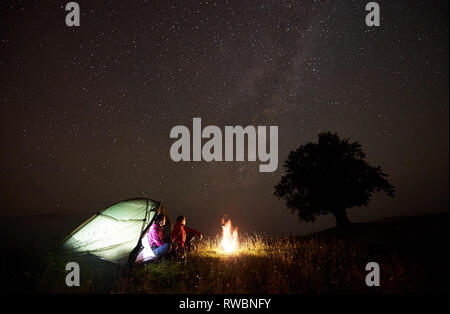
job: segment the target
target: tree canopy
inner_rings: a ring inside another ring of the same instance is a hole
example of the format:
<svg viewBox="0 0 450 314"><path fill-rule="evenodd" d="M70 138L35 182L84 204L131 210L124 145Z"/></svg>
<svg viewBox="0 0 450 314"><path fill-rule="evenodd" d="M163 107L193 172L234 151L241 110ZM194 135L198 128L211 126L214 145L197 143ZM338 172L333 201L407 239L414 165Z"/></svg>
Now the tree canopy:
<svg viewBox="0 0 450 314"><path fill-rule="evenodd" d="M275 188L274 195L285 201L287 208L298 215L300 221L313 222L317 216L330 213L334 215L338 226L349 224L346 211L350 207L367 206L375 191L383 191L389 196L394 197L394 187L387 181L387 174L383 172L379 166L375 167L370 165L366 160L366 155L358 142L351 142L347 139L341 139L336 133L324 132L318 135L318 139L316 143L311 142L301 146L290 153L284 164L285 174Z"/></svg>

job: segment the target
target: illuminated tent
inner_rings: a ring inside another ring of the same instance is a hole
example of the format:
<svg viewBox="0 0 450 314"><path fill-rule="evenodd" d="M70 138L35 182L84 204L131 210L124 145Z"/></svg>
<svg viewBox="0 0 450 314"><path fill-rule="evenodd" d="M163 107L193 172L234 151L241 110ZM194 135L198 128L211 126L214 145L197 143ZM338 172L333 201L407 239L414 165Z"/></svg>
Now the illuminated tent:
<svg viewBox="0 0 450 314"><path fill-rule="evenodd" d="M82 224L69 235L62 243L62 251L77 256L81 256L91 254L103 259L114 263L123 264L127 262L131 252L139 251L142 247L141 243L141 239L150 225L156 213L164 214L168 218L167 213L161 203L156 201L144 198L137 198L119 202L97 213ZM170 220L168 226L170 229Z"/></svg>

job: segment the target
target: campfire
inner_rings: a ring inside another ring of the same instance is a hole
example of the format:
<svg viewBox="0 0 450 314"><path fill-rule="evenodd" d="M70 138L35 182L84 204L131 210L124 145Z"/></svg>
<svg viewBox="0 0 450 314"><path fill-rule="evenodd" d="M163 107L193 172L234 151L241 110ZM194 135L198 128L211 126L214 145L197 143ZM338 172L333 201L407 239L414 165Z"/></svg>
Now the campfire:
<svg viewBox="0 0 450 314"><path fill-rule="evenodd" d="M226 253L231 253L235 252L238 248L239 243L238 242L238 232L237 227L233 229L232 225L231 220L226 217L225 216L222 220L222 235L221 244L222 250Z"/></svg>

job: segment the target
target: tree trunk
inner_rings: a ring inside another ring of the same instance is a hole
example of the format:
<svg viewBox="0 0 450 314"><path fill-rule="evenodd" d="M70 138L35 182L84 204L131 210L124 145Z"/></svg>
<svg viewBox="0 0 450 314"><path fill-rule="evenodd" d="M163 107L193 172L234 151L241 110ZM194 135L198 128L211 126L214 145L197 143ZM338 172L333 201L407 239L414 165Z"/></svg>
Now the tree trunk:
<svg viewBox="0 0 450 314"><path fill-rule="evenodd" d="M331 213L335 216L335 217L338 229L339 228L340 228L350 225L351 223L348 218L345 207L344 209L339 209Z"/></svg>

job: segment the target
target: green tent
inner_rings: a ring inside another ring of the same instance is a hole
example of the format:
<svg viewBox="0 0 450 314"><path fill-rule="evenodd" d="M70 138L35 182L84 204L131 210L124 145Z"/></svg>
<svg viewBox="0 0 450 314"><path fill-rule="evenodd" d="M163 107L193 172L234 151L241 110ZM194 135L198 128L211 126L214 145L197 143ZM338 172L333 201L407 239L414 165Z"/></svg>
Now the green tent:
<svg viewBox="0 0 450 314"><path fill-rule="evenodd" d="M90 254L111 262L120 264L127 263L130 253L137 250L141 247L141 239L150 225L156 213L164 214L168 218L167 213L160 202L145 198L137 198L119 202L97 213L82 224L69 235L62 243L62 250L75 256L80 256ZM170 229L170 219L168 226Z"/></svg>

